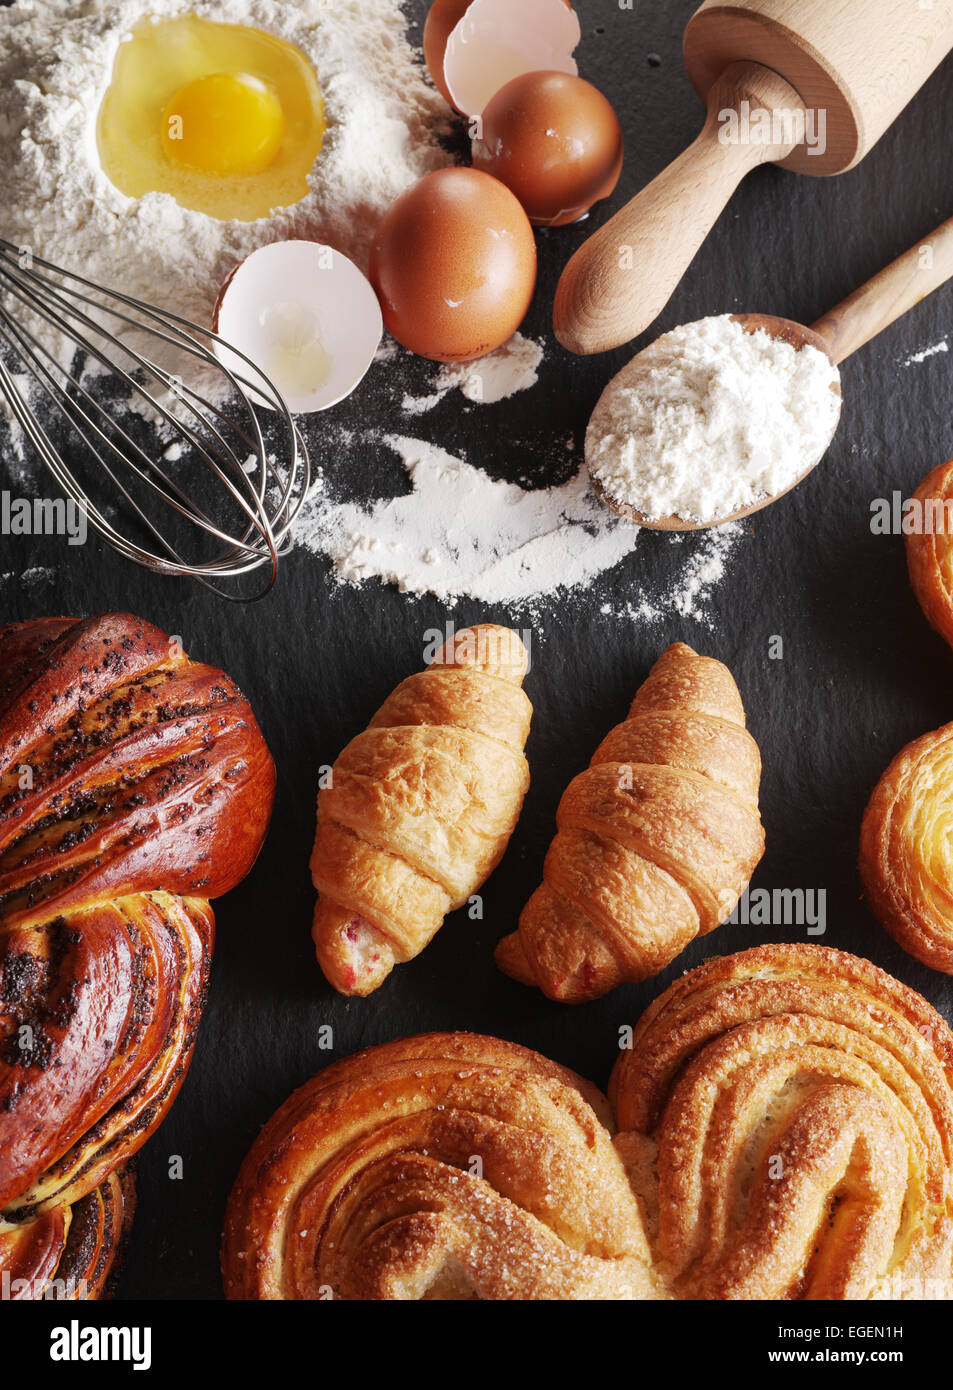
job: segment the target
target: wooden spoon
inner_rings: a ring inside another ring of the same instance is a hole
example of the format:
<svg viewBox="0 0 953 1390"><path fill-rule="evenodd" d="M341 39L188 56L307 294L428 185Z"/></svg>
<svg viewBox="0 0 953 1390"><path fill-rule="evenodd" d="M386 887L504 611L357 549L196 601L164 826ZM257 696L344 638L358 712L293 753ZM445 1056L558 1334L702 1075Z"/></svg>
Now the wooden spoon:
<svg viewBox="0 0 953 1390"><path fill-rule="evenodd" d="M748 333L762 329L773 337L801 349L808 344L826 353L835 367L953 276L953 217L873 277L809 328L790 319L758 314L731 315ZM594 491L611 510L640 526L667 531L695 531L736 520L762 510L796 487L818 465L827 448L782 492L766 496L747 507L705 522L676 516L647 517L635 507L609 496L596 477L591 474ZM839 381L833 389L840 393Z"/></svg>

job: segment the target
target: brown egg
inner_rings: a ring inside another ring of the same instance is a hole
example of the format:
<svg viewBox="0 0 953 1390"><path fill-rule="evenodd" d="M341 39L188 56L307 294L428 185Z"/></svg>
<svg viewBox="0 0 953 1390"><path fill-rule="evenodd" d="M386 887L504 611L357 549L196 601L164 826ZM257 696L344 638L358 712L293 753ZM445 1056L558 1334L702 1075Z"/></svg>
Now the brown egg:
<svg viewBox="0 0 953 1390"><path fill-rule="evenodd" d="M380 300L385 326L398 341L419 355L441 362L478 358L502 344L517 330L530 304L536 279L536 250L532 228L518 200L503 184L482 171L454 167L427 174L394 202L379 227L371 249L370 277Z"/></svg>
<svg viewBox="0 0 953 1390"><path fill-rule="evenodd" d="M449 91L444 74L444 58L449 36L469 8L473 0L435 0L428 13L424 26L422 43L425 61L433 81L450 106L457 109ZM568 9L573 9L568 0L562 0Z"/></svg>
<svg viewBox="0 0 953 1390"><path fill-rule="evenodd" d="M532 223L553 226L574 222L586 213L594 203L610 195L618 182L623 160L623 139L616 113L602 93L581 78L558 72L534 72L515 77L497 92L482 115L482 138L472 141L474 166L504 182L519 199Z"/></svg>

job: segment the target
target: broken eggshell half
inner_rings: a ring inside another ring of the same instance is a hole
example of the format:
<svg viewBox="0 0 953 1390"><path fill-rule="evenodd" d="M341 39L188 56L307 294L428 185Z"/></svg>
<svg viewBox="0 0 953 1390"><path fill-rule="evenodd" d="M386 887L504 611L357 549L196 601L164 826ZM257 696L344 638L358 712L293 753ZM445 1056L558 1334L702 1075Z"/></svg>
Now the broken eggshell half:
<svg viewBox="0 0 953 1390"><path fill-rule="evenodd" d="M437 86L461 114L477 118L497 91L511 79L524 73L543 69L577 75L578 69L573 54L582 36L578 17L566 0L475 0L462 8L457 0L437 0L429 18L430 40L427 61ZM451 29L441 50L446 22L462 9L462 15Z"/></svg>
<svg viewBox="0 0 953 1390"><path fill-rule="evenodd" d="M331 247L304 239L274 242L255 251L236 267L220 292L212 327L222 340L212 343L220 363L244 382L254 403L276 408L266 389L255 391L255 370L232 348L245 355L282 396L292 413L310 413L327 409L351 394L369 369L384 332L381 311L374 289L354 263Z"/></svg>

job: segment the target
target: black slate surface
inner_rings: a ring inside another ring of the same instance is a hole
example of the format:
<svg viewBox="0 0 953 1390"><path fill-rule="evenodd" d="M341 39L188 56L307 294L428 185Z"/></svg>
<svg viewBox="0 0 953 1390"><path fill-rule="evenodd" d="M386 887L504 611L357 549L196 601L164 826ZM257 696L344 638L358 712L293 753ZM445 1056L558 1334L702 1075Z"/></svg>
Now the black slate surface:
<svg viewBox="0 0 953 1390"><path fill-rule="evenodd" d="M870 499L912 490L929 468L953 453L949 353L906 367L903 360L949 333L953 292L945 288L844 366L845 417L827 460L793 496L748 522L725 579L708 604L712 627L672 615L650 626L601 614L605 602L666 590L690 550L704 543L644 534L634 554L584 593L546 601L534 615L412 599L374 583L356 591L333 585L322 561L300 550L289 557L274 593L252 609L228 607L188 584L148 577L93 542L80 552L57 540L0 539L0 612L5 620L123 608L182 635L191 655L226 667L250 697L278 764L278 797L271 834L251 877L217 907L218 937L211 992L191 1071L169 1118L140 1155L138 1212L119 1291L123 1299L219 1298L218 1241L228 1188L258 1128L293 1089L333 1057L419 1030L471 1028L528 1044L605 1084L618 1034L676 974L704 959L766 940L806 939L804 928L727 926L687 950L661 977L572 1010L502 978L491 961L494 942L511 928L538 877L560 791L616 720L662 647L679 638L727 662L736 674L764 760L762 807L769 844L755 886L827 890L827 930L822 942L867 956L922 992L953 1021L951 981L911 960L891 941L862 902L855 866L858 829L867 796L889 759L906 741L953 718L953 656L924 621L907 583L902 540L870 534ZM534 664L526 685L536 710L528 751L534 782L505 860L485 889L485 919L452 916L429 949L366 1001L344 1001L330 990L314 963L309 933L313 897L307 868L317 773L362 726L396 681L420 666L425 632L448 621L509 620L532 629ZM947 155L953 62L948 62L856 171L832 179L800 178L770 167L747 179L650 335L709 313L755 309L811 321L953 211L953 188ZM367 444L341 456L333 426L372 421L463 452L496 476L561 481L571 467L562 442L571 431L578 442L602 385L634 349L577 361L549 336L540 385L494 407L461 408L459 396L407 425L396 408L404 392L423 390L431 369L406 357L375 367L358 395L309 430L316 457L338 480L373 494L379 478L398 478L392 461ZM525 331L545 334L558 270L588 232L678 154L701 125L701 107L681 67L680 37L692 0L619 7L615 0L581 0L580 71L604 90L622 118L628 150L620 190L586 225L540 234L540 288ZM33 566L56 571L25 584L16 577ZM768 659L773 634L784 638L784 659ZM333 1026L334 1053L318 1047L325 1024ZM183 1180L168 1179L171 1155L183 1159Z"/></svg>

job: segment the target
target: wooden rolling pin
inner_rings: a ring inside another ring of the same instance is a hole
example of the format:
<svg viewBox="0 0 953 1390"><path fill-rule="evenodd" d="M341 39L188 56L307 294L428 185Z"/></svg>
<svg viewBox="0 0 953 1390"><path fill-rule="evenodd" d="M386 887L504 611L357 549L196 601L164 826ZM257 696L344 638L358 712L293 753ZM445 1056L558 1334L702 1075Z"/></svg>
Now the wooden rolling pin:
<svg viewBox="0 0 953 1390"><path fill-rule="evenodd" d="M708 106L708 119L693 145L578 249L565 268L554 301L554 329L560 342L575 353L588 354L617 347L644 331L660 313L737 185L750 170L765 162L777 162L797 172L829 176L852 167L868 152L953 46L953 0L747 0L733 5L706 0L685 28L684 55L689 75Z"/></svg>

